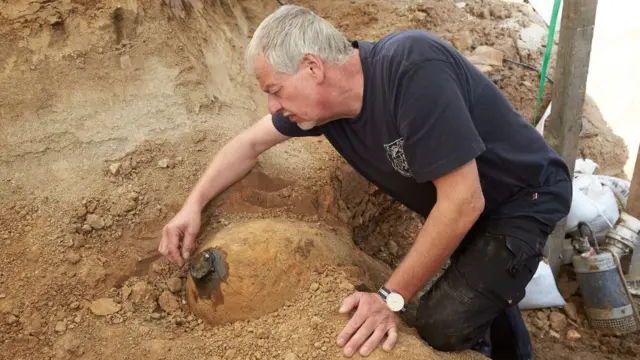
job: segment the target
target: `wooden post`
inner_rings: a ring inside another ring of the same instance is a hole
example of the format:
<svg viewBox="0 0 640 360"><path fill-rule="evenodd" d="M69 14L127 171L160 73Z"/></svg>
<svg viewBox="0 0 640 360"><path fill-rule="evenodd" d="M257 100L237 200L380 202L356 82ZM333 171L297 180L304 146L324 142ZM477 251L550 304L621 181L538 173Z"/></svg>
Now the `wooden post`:
<svg viewBox="0 0 640 360"><path fill-rule="evenodd" d="M554 80L550 128L548 142L563 158L569 167L571 174L573 173L577 152L581 120L586 90L586 86L595 21L598 0L564 0L563 4L560 33ZM562 254L565 220L559 223L547 242L545 253L549 260L553 273L557 276L560 267L563 263Z"/></svg>
<svg viewBox="0 0 640 360"><path fill-rule="evenodd" d="M625 211L630 215L640 220L640 145L638 151L634 167L627 204ZM633 255L632 255L629 273L631 277L640 279L640 246L635 246Z"/></svg>
<svg viewBox="0 0 640 360"><path fill-rule="evenodd" d="M640 220L640 146L639 148L637 157L635 163L633 174L631 180L631 185L628 199L627 201L626 212L630 215Z"/></svg>

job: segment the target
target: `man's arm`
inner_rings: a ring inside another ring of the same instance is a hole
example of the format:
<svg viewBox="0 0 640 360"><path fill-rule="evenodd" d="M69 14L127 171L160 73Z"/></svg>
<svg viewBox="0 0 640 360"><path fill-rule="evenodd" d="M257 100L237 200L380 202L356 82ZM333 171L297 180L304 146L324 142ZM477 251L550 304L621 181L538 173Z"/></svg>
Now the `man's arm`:
<svg viewBox="0 0 640 360"><path fill-rule="evenodd" d="M484 208L484 198L480 184L476 162L472 160L461 167L433 181L437 189L438 199L433 209L423 225L412 247L387 282L386 287L400 294L407 300L411 298L424 287L428 280L433 277L459 244L462 239L477 220Z"/></svg>
<svg viewBox="0 0 640 360"><path fill-rule="evenodd" d="M249 128L235 137L222 147L212 160L205 172L195 186L185 202L185 206L195 206L201 210L212 198L222 192L241 179L254 167L260 154L272 147L290 138L284 135L275 128L271 115L267 115Z"/></svg>
<svg viewBox="0 0 640 360"><path fill-rule="evenodd" d="M289 138L276 129L272 121L271 115L267 115L223 146L221 150L217 153L191 192L179 213L175 215L171 221L163 227L163 234L158 251L180 267L188 260L195 245L195 238L200 229L201 212L205 205L214 197L241 179L255 166L258 156L271 147L284 141ZM183 244L180 249L181 239Z"/></svg>
<svg viewBox="0 0 640 360"><path fill-rule="evenodd" d="M407 73L402 85L398 105L398 122L404 141L404 149L409 167L416 181L421 182L433 181L437 192L437 201L419 233L413 246L387 282L387 288L399 293L408 300L415 295L438 270L452 253L483 211L485 204L475 158L485 150L485 145L475 127L469 111L473 99L469 99L463 74L451 63L443 61L427 61L417 65Z"/></svg>

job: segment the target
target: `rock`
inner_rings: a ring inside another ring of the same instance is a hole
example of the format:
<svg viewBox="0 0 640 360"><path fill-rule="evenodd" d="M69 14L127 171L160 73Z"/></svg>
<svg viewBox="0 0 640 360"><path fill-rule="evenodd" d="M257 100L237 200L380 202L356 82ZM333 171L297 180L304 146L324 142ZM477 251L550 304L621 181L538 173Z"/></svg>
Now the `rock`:
<svg viewBox="0 0 640 360"><path fill-rule="evenodd" d="M345 280L346 281L342 281L339 286L342 290L343 289L351 291L355 289L354 285Z"/></svg>
<svg viewBox="0 0 640 360"><path fill-rule="evenodd" d="M511 17L511 13L509 9L505 6L501 4L496 4L490 8L490 15L494 18L499 20L503 20Z"/></svg>
<svg viewBox="0 0 640 360"><path fill-rule="evenodd" d="M94 213L97 207L97 202L95 201L90 201L85 204L85 205L88 212L93 213Z"/></svg>
<svg viewBox="0 0 640 360"><path fill-rule="evenodd" d="M109 166L109 171L114 175L118 175L120 172L121 167L121 163L114 163Z"/></svg>
<svg viewBox="0 0 640 360"><path fill-rule="evenodd" d="M122 289L122 300L124 301L128 299L132 292L132 290L131 288L127 286L123 286Z"/></svg>
<svg viewBox="0 0 640 360"><path fill-rule="evenodd" d="M491 15L490 13L490 9L484 5L482 6L476 6L471 9L471 13L478 18L483 19L490 19Z"/></svg>
<svg viewBox="0 0 640 360"><path fill-rule="evenodd" d="M129 55L124 55L120 57L120 64L122 69L124 70L132 68L132 63L130 58Z"/></svg>
<svg viewBox="0 0 640 360"><path fill-rule="evenodd" d="M74 252L69 252L66 257L67 261L72 264L76 264L81 261L81 257L78 253Z"/></svg>
<svg viewBox="0 0 640 360"><path fill-rule="evenodd" d="M91 232L92 231L92 227L90 225L86 224L84 224L81 228L82 232L87 233Z"/></svg>
<svg viewBox="0 0 640 360"><path fill-rule="evenodd" d="M114 302L114 300L110 298L102 298L92 302L89 308L90 308L91 312L98 316L103 316L110 315L116 313L121 310L121 305Z"/></svg>
<svg viewBox="0 0 640 360"><path fill-rule="evenodd" d="M453 46L458 50L461 51L465 51L469 49L472 45L473 41L473 39L470 31L465 30L454 35L451 41Z"/></svg>
<svg viewBox="0 0 640 360"><path fill-rule="evenodd" d="M560 338L560 334L557 332L553 330L550 330L549 333L551 337L558 339Z"/></svg>
<svg viewBox="0 0 640 360"><path fill-rule="evenodd" d="M73 247L76 248L81 248L85 246L86 244L86 240L83 235L77 234L73 236Z"/></svg>
<svg viewBox="0 0 640 360"><path fill-rule="evenodd" d="M7 324L12 325L18 322L18 318L14 315L11 314L7 316L6 320Z"/></svg>
<svg viewBox="0 0 640 360"><path fill-rule="evenodd" d="M575 330L571 329L567 331L566 338L566 339L572 341L577 340L581 338L581 335Z"/></svg>
<svg viewBox="0 0 640 360"><path fill-rule="evenodd" d="M92 229L96 229L97 230L102 229L105 225L103 219L99 216L95 214L88 214L86 220L86 225L89 225Z"/></svg>
<svg viewBox="0 0 640 360"><path fill-rule="evenodd" d="M310 291L313 292L317 291L319 289L320 285L317 283L312 283L310 287Z"/></svg>
<svg viewBox="0 0 640 360"><path fill-rule="evenodd" d="M464 2L456 2L455 5L456 7L461 9L466 7L466 3Z"/></svg>
<svg viewBox="0 0 640 360"><path fill-rule="evenodd" d="M4 294L0 294L0 299L5 299L6 298L6 294L2 293Z"/></svg>
<svg viewBox="0 0 640 360"><path fill-rule="evenodd" d="M170 314L174 314L180 312L180 307L178 302L175 296L171 292L167 291L163 291L158 300L159 306L166 312Z"/></svg>
<svg viewBox="0 0 640 360"><path fill-rule="evenodd" d="M233 359L237 352L237 350L235 349L230 349L225 353L224 358L225 359Z"/></svg>
<svg viewBox="0 0 640 360"><path fill-rule="evenodd" d="M131 294L130 298L132 302L137 303L147 303L155 301L155 296L153 288L150 285L143 281L141 281L133 285L131 289Z"/></svg>
<svg viewBox="0 0 640 360"><path fill-rule="evenodd" d="M311 324L314 328L318 326L318 325L322 323L322 321L319 317L315 316L314 315L311 319Z"/></svg>
<svg viewBox="0 0 640 360"><path fill-rule="evenodd" d="M167 284L168 289L173 293L175 293L179 292L182 288L182 281L180 278L176 277L172 277L168 279L166 284Z"/></svg>
<svg viewBox="0 0 640 360"><path fill-rule="evenodd" d="M574 303L571 303L567 302L564 307L564 311L567 316L572 320L576 321L578 320L577 307Z"/></svg>
<svg viewBox="0 0 640 360"><path fill-rule="evenodd" d="M286 360L298 360L298 356L294 353L292 352L288 352L284 357L283 359Z"/></svg>
<svg viewBox="0 0 640 360"><path fill-rule="evenodd" d="M540 312L536 312L536 318L540 320L547 320L548 317L546 313L542 311L538 311Z"/></svg>
<svg viewBox="0 0 640 360"><path fill-rule="evenodd" d="M58 321L55 326L54 330L59 333L65 332L67 327L65 322L63 321Z"/></svg>
<svg viewBox="0 0 640 360"><path fill-rule="evenodd" d="M550 325L551 329L552 329L559 332L563 331L566 328L567 324L567 320L565 315L558 312L552 312L549 316Z"/></svg>
<svg viewBox="0 0 640 360"><path fill-rule="evenodd" d="M159 160L157 164L158 167L163 168L167 168L169 165L169 160L168 158L164 158L160 160Z"/></svg>
<svg viewBox="0 0 640 360"><path fill-rule="evenodd" d="M126 212L128 212L132 211L136 209L137 205L136 201L135 201L131 199L124 199L122 203L122 209Z"/></svg>
<svg viewBox="0 0 640 360"><path fill-rule="evenodd" d="M468 59L471 63L477 66L480 65L495 66L500 67L503 65L504 53L494 48L487 46L481 46L477 47Z"/></svg>
<svg viewBox="0 0 640 360"><path fill-rule="evenodd" d="M519 38L517 41L517 46L520 51L524 53L529 52L535 52L542 48L542 45L545 44L546 39L548 31L546 28L540 25L532 23L528 27L520 29Z"/></svg>
<svg viewBox="0 0 640 360"><path fill-rule="evenodd" d="M387 248L388 250L391 255L395 256L398 254L398 250L399 248L396 242L392 240L388 240L390 241L387 244Z"/></svg>

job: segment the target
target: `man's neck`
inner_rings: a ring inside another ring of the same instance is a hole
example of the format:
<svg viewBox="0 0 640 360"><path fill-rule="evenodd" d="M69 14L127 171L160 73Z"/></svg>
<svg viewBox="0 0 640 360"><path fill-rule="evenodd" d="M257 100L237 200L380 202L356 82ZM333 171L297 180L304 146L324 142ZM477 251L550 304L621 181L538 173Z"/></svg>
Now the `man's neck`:
<svg viewBox="0 0 640 360"><path fill-rule="evenodd" d="M346 63L339 66L332 67L329 71L329 78L333 79L330 90L330 101L329 108L337 109L335 114L331 120L350 118L356 118L360 113L363 105L364 83L364 77L359 51L355 48L353 53Z"/></svg>

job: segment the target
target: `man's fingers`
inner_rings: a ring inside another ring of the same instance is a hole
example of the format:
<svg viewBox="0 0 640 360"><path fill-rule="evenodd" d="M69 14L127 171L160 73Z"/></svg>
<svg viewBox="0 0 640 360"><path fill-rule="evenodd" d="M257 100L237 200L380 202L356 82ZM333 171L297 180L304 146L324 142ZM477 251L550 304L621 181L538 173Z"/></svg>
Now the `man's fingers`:
<svg viewBox="0 0 640 360"><path fill-rule="evenodd" d="M375 330L376 326L376 322L372 318L368 318L364 323L357 331L345 346L344 351L344 356L351 357L354 353L358 351L362 345L370 336Z"/></svg>
<svg viewBox="0 0 640 360"><path fill-rule="evenodd" d="M397 328L393 327L387 332L388 336L382 346L383 350L387 351L391 351L397 342L398 336Z"/></svg>
<svg viewBox="0 0 640 360"><path fill-rule="evenodd" d="M351 337L360 327L366 319L362 312L356 311L356 312L338 336L337 341L338 346L344 346Z"/></svg>
<svg viewBox="0 0 640 360"><path fill-rule="evenodd" d="M349 313L352 309L357 307L359 303L363 293L357 292L353 294L344 299L344 300L339 310L340 313Z"/></svg>
<svg viewBox="0 0 640 360"><path fill-rule="evenodd" d="M162 230L162 238L159 245L158 250L161 255L166 256L168 255L168 246L169 234L168 227L164 226Z"/></svg>
<svg viewBox="0 0 640 360"><path fill-rule="evenodd" d="M373 333L360 349L359 353L363 356L367 356L373 352L380 344L386 333L386 329L383 325L379 325Z"/></svg>
<svg viewBox="0 0 640 360"><path fill-rule="evenodd" d="M174 231L168 227L163 228L163 238L160 246L162 254L167 257L168 260L176 264L182 268L183 260L180 253L178 249L179 238L179 234Z"/></svg>
<svg viewBox="0 0 640 360"><path fill-rule="evenodd" d="M195 239L196 234L192 233L191 231L187 230L185 234L183 239L182 254L182 258L186 261L188 260L192 251L194 247Z"/></svg>

